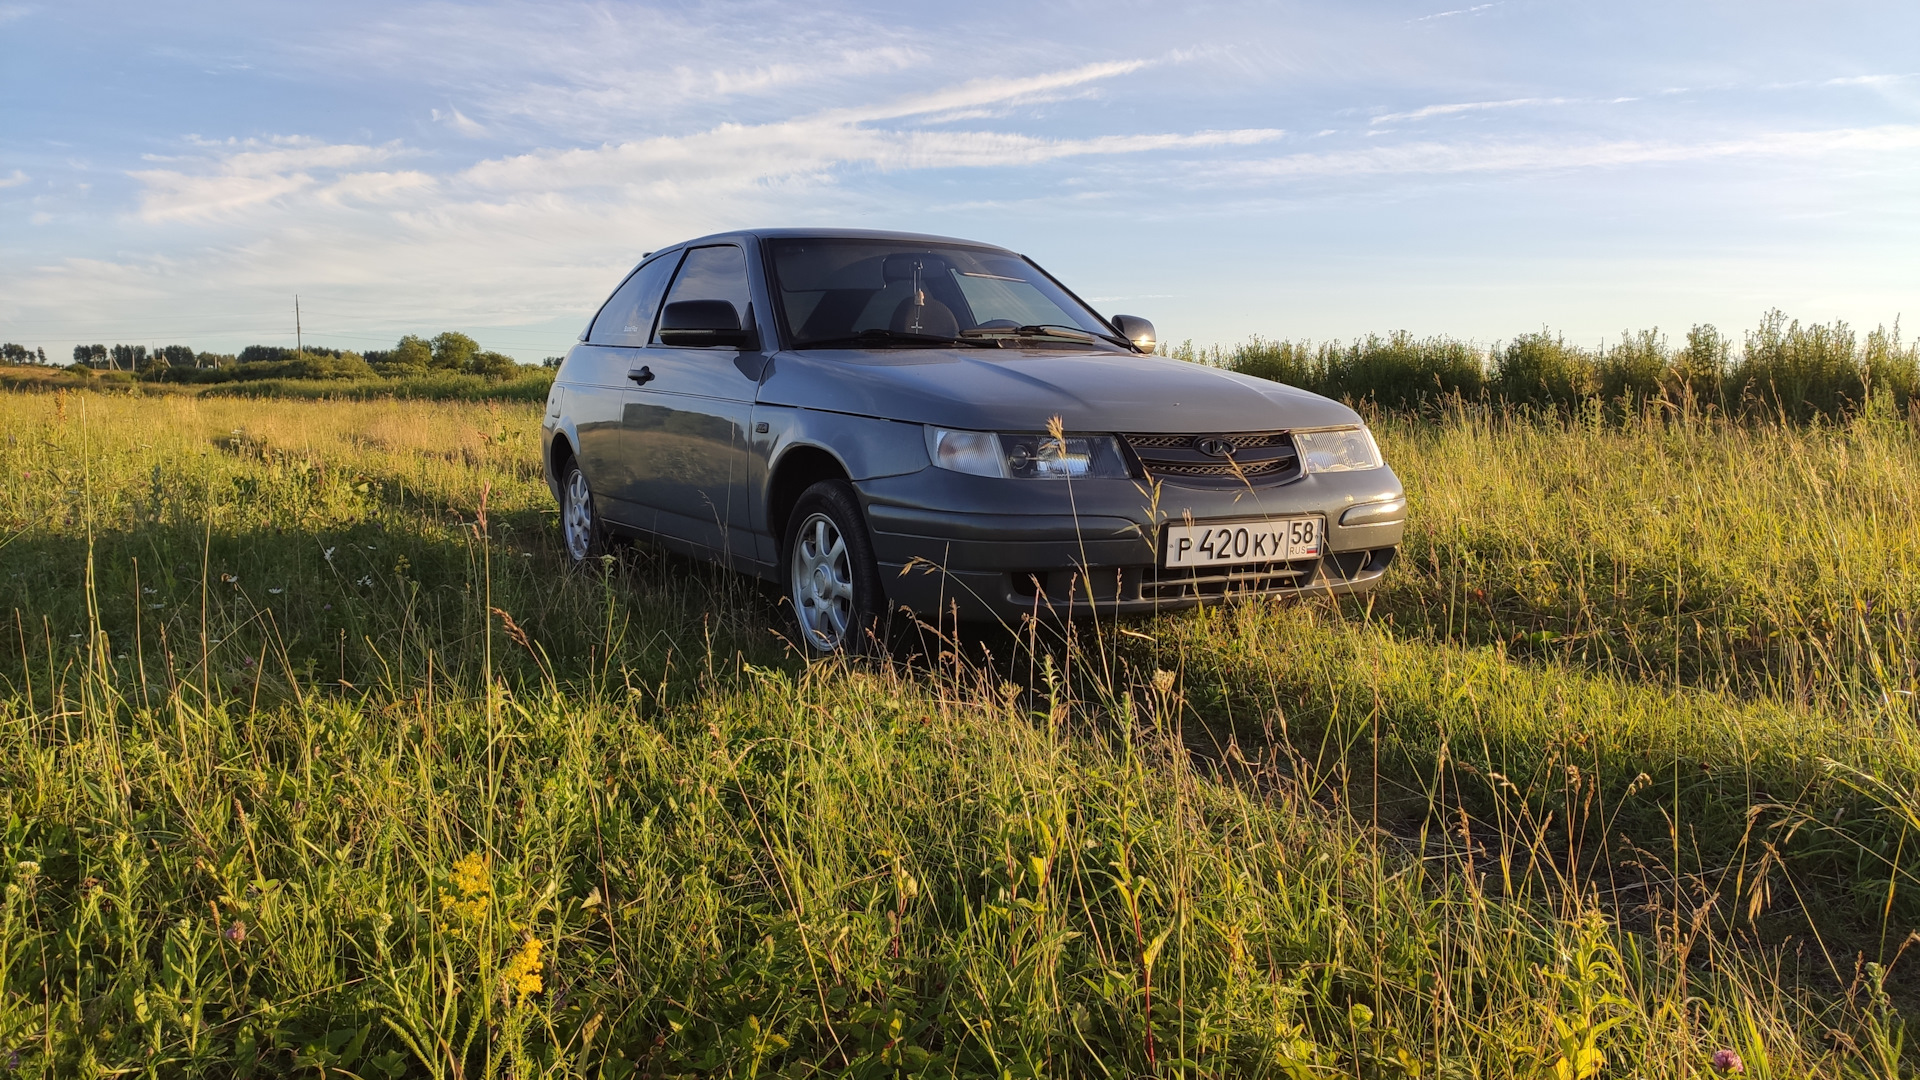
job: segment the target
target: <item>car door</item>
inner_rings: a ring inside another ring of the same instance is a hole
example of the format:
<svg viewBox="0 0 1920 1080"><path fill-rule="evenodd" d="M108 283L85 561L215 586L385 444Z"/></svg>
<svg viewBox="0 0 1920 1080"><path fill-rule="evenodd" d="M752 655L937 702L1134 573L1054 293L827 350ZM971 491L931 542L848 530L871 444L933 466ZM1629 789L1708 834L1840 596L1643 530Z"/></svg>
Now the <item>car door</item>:
<svg viewBox="0 0 1920 1080"><path fill-rule="evenodd" d="M628 389L622 428L634 450L635 489L644 517L642 527L703 555L753 560L755 553L748 488L747 430L765 358L757 332L744 349L730 346L670 346L659 343L657 329L640 359L634 386ZM660 307L687 300L723 300L733 305L744 328L755 325L744 249L735 244L715 244L688 249Z"/></svg>
<svg viewBox="0 0 1920 1080"><path fill-rule="evenodd" d="M597 313L583 343L574 348L565 366L570 388L567 404L575 425L581 467L593 489L600 514L610 521L638 527L646 516L637 495L640 479L635 467L640 453L626 420L631 374L638 369L664 292L679 262L680 252L674 251L647 260L628 277Z"/></svg>

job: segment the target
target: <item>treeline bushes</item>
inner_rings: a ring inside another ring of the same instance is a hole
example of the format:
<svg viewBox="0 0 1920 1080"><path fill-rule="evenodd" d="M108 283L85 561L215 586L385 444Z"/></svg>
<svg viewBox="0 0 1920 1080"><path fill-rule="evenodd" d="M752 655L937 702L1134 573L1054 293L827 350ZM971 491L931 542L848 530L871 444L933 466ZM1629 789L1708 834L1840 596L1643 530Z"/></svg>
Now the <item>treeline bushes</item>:
<svg viewBox="0 0 1920 1080"><path fill-rule="evenodd" d="M197 353L190 347L183 345L170 345L149 350L145 345L106 344L75 345L72 355L74 367L140 372L171 367L214 367L234 362L233 356L203 352Z"/></svg>
<svg viewBox="0 0 1920 1080"><path fill-rule="evenodd" d="M199 384L242 382L416 380L423 376L472 375L488 381L509 381L539 370L523 366L504 353L482 349L472 337L451 331L426 339L412 334L402 338L392 350L357 351L312 345L297 349L255 344L235 354L197 353L187 346L169 346L150 351L146 346L76 345L73 370L86 377L99 368L132 372L145 381Z"/></svg>
<svg viewBox="0 0 1920 1080"><path fill-rule="evenodd" d="M1903 346L1898 325L1877 328L1861 339L1844 322L1804 325L1774 309L1734 349L1734 342L1711 325L1694 326L1678 344L1656 330L1626 332L1613 345L1588 349L1543 330L1489 348L1445 337L1417 338L1403 332L1341 344L1255 339L1229 349L1196 350L1190 343L1170 351L1173 356L1289 384L1337 398L1397 409L1414 409L1452 399L1567 411L1594 404L1632 408L1654 404L1735 414L1761 413L1797 420L1850 415L1877 397L1904 411L1920 394L1920 343Z"/></svg>

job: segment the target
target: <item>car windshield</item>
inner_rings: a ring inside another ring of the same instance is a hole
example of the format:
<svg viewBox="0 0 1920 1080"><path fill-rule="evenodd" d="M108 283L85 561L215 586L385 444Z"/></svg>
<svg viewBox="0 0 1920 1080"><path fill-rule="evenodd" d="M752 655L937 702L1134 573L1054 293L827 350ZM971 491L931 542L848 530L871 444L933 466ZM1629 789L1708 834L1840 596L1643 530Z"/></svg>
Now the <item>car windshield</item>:
<svg viewBox="0 0 1920 1080"><path fill-rule="evenodd" d="M808 238L769 240L779 313L794 347L911 347L952 343L991 344L1011 339L1057 347L1081 348L1123 344L1102 320L1031 263L1005 252L948 244L885 240Z"/></svg>

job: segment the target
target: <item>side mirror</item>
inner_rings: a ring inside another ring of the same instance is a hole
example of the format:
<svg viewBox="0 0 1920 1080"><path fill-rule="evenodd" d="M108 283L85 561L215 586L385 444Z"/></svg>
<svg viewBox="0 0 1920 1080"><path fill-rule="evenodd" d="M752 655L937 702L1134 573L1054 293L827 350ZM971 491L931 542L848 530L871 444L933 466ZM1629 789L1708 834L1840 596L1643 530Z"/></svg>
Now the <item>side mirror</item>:
<svg viewBox="0 0 1920 1080"><path fill-rule="evenodd" d="M671 346L746 346L749 334L741 327L739 315L733 304L723 300L689 300L667 304L662 313L658 335L660 343Z"/></svg>
<svg viewBox="0 0 1920 1080"><path fill-rule="evenodd" d="M1154 327L1151 322L1143 318L1129 315L1114 315L1111 320L1117 330L1143 352L1152 352L1157 345Z"/></svg>

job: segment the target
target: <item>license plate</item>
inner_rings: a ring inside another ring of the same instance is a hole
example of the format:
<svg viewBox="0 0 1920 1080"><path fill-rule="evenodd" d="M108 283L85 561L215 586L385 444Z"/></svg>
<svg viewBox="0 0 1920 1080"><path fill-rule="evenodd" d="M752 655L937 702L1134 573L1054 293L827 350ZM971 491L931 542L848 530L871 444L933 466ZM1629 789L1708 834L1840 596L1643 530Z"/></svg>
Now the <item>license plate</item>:
<svg viewBox="0 0 1920 1080"><path fill-rule="evenodd" d="M1165 567L1172 568L1239 565L1290 561L1320 557L1323 534L1323 518L1301 517L1248 522L1234 522L1169 526L1164 543Z"/></svg>

